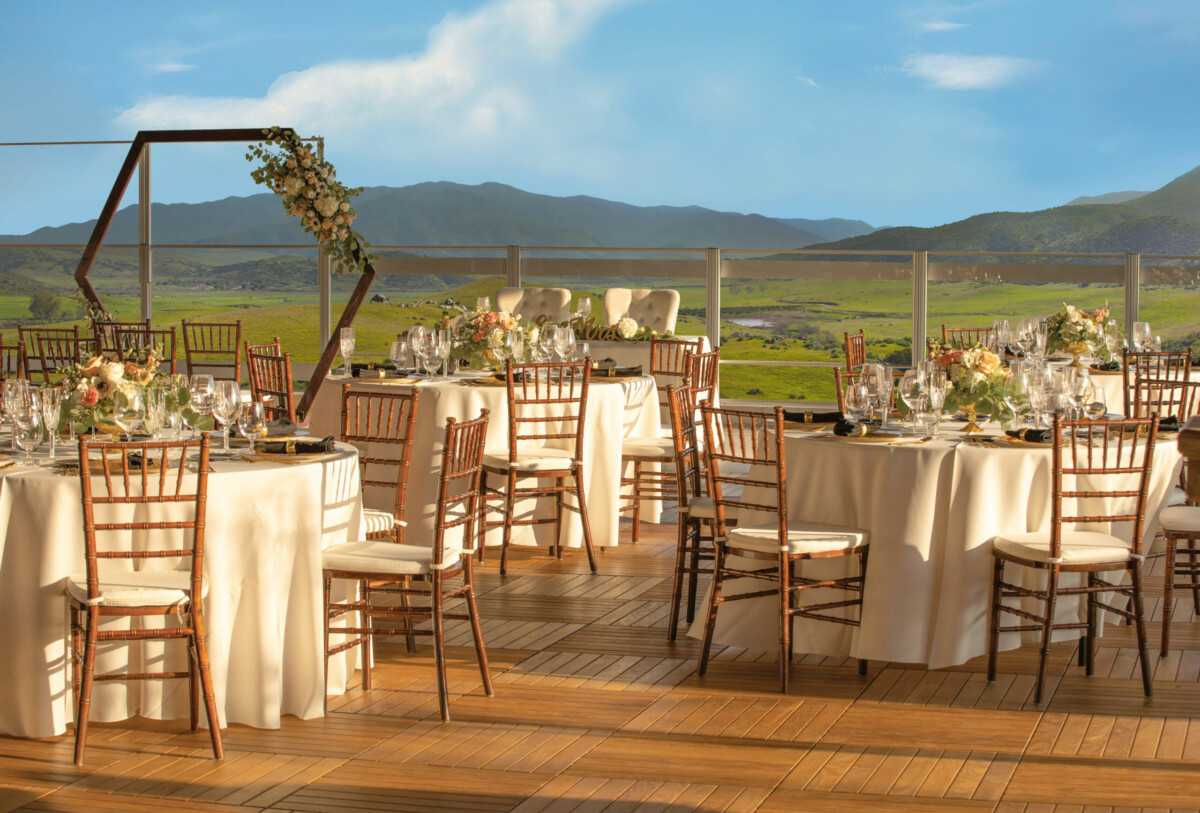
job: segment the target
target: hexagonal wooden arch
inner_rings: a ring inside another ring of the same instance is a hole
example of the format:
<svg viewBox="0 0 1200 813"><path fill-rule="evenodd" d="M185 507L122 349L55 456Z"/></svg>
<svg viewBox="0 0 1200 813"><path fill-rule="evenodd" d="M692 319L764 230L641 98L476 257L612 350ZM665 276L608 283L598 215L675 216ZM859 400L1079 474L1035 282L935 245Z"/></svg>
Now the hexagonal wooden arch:
<svg viewBox="0 0 1200 813"><path fill-rule="evenodd" d="M102 309L103 305L88 276L96 256L140 159L143 148L148 144L157 143L255 142L263 139L265 128L243 128L238 129L162 130L139 131L133 141L78 264L74 277L81 291L91 304ZM341 329L351 324L375 277L375 270L368 256L363 264L363 272L324 349L297 410L298 419L306 416L318 391L338 352L338 339Z"/></svg>

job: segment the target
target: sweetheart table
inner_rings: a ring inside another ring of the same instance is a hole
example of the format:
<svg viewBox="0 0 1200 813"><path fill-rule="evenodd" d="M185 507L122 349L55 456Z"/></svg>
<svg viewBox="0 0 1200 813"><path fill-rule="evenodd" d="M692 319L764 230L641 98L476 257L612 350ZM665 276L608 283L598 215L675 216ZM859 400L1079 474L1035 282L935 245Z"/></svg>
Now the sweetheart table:
<svg viewBox="0 0 1200 813"><path fill-rule="evenodd" d="M283 713L311 719L323 715L323 644L321 548L358 539L362 512L355 450L342 446L337 453L307 462L213 460L208 482L205 573L208 591L205 603L214 691L222 724L239 723L277 729ZM0 652L0 735L46 737L62 734L74 716L67 652L67 616L64 578L85 568L79 476L18 463L0 471ZM96 683L90 719L99 722L120 721L136 715L158 719L188 719L188 680ZM131 644L113 642L98 649L96 673L187 669L183 644L154 642ZM341 692L359 654L354 649L330 660L330 691ZM153 506L146 518L152 522L163 506ZM115 545L114 534L106 534L102 546ZM129 624L128 619L113 619L104 624ZM9 448L8 435L2 435L0 448ZM73 450L60 450L60 457L74 457ZM162 624L158 618L135 623ZM138 544L131 531L126 544Z"/></svg>
<svg viewBox="0 0 1200 813"><path fill-rule="evenodd" d="M931 670L961 664L986 652L993 559L989 539L1002 532L1048 531L1050 523L1051 449L965 443L960 432L947 431L928 442L885 444L860 442L823 433L786 431L787 498L789 519L855 527L869 532L870 551L861 628L797 618L792 631L796 652L922 664ZM758 651L774 651L778 645L778 599L768 597L727 603L718 614L714 641ZM1154 517L1177 478L1181 460L1174 436L1163 436L1155 446L1143 544L1148 546L1157 527ZM803 563L800 573L813 577L851 576L857 571L857 557ZM845 598L844 594L815 590L804 592L805 603ZM1077 601L1059 601L1059 620L1077 620ZM731 580L724 585L730 594L762 588L749 580ZM707 597L688 634L702 639ZM1001 649L1015 649L1023 643L1016 632L1001 635ZM772 515L738 516L741 523L767 524ZM1034 569L1010 567L1007 573L1037 579ZM1132 529L1127 523L1111 528L1113 534L1127 538ZM1078 637L1076 630L1056 631L1056 641Z"/></svg>

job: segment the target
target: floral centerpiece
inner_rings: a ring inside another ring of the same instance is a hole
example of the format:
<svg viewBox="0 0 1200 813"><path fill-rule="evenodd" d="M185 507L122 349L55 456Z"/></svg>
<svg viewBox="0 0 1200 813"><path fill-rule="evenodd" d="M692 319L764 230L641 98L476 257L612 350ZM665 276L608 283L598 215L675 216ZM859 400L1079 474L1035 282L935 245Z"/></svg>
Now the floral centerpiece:
<svg viewBox="0 0 1200 813"><path fill-rule="evenodd" d="M141 359L132 353L124 359L111 359L99 354L66 370L63 381L64 397L60 420L59 432L73 431L77 433L99 432L123 434L121 411L135 409L139 401L144 405L150 392L160 392L166 412L180 414L189 425L199 428L211 428L211 418L203 418L192 409L186 376L159 376L157 352L151 348Z"/></svg>
<svg viewBox="0 0 1200 813"><path fill-rule="evenodd" d="M508 354L509 335L515 332L521 333L525 342L532 344L540 338L540 327L535 324L523 323L521 317L505 311L496 311L479 308L469 310L455 302L443 310L442 328L451 331L454 347L450 356L458 365L479 369L501 369Z"/></svg>
<svg viewBox="0 0 1200 813"><path fill-rule="evenodd" d="M946 407L963 411L969 424L963 430L969 432L981 431L976 422L976 412L981 409L994 414L1004 408L1004 387L1010 374L997 354L984 347L977 345L967 349L947 348L937 348L933 356L936 363L946 371L951 388L945 400Z"/></svg>
<svg viewBox="0 0 1200 813"><path fill-rule="evenodd" d="M1071 354L1077 367L1080 363L1080 357L1087 355L1096 355L1107 346L1104 341L1104 326L1110 315L1110 310L1107 305L1093 310L1088 310L1064 303L1061 309L1050 316L1047 320L1047 351L1052 353L1057 352L1065 352Z"/></svg>
<svg viewBox="0 0 1200 813"><path fill-rule="evenodd" d="M569 323L578 338L586 340L631 341L649 341L651 337L661 337L670 336L670 333L659 333L646 326L639 325L637 321L628 316L623 317L613 326L601 326L590 316L574 316Z"/></svg>

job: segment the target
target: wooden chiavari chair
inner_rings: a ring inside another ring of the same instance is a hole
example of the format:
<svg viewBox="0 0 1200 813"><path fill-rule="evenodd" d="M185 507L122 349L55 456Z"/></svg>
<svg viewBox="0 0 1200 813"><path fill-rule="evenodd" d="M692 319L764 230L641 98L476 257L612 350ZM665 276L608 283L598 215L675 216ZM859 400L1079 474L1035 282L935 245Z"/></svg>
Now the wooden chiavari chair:
<svg viewBox="0 0 1200 813"><path fill-rule="evenodd" d="M1144 693L1152 696L1151 675L1147 652L1141 581L1143 559L1142 540L1146 502L1157 434L1157 418L1064 421L1061 415L1055 417L1053 432L1053 472L1051 484L1051 523L1048 531L999 535L993 538L994 573L989 630L988 682L995 680L1000 632L1041 632L1040 662L1034 695L1034 704L1040 704L1052 633L1058 629L1077 629L1086 631L1081 646L1087 676L1093 675L1096 628L1099 610L1106 610L1135 623ZM1054 623L1056 601L1063 597L1086 596L1087 608L1085 623ZM1006 564L1040 570L1046 573L1046 589L1035 590L1003 580ZM1069 525L1117 522L1132 523L1131 543L1103 532L1063 527ZM1006 598L1032 599L1043 603L1043 615L1003 603ZM1086 585L1065 589L1058 584L1063 573L1086 573ZM1102 593L1115 593L1129 598L1129 608L1123 609L1100 602ZM1001 627L1000 612L1006 612L1025 622ZM1107 582L1100 574L1119 572L1119 578ZM1117 501L1125 507L1104 506L1103 500Z"/></svg>
<svg viewBox="0 0 1200 813"><path fill-rule="evenodd" d="M943 345L960 348L968 348L978 345L986 346L991 339L993 334L992 327L948 327L944 323L941 327Z"/></svg>
<svg viewBox="0 0 1200 813"><path fill-rule="evenodd" d="M151 323L149 319L144 320L126 321L103 320L93 322L93 336L99 353L118 358L122 357L126 346L121 342L119 334L123 331L127 334L149 331L151 327Z"/></svg>
<svg viewBox="0 0 1200 813"><path fill-rule="evenodd" d="M199 700L203 698L214 758L223 758L220 728L209 665L203 605L206 507L210 440L206 435L198 440L92 443L84 435L78 439L85 547L85 572L68 578L66 586L71 626L71 652L74 659L73 688L77 698L75 764L82 765L94 682L189 679L191 731L199 727ZM94 666L98 646L111 642L141 642L149 640L185 640L190 664L188 670L96 675ZM113 618L148 618L163 617L165 626L130 629L101 629L101 623ZM198 472L194 475L188 470L188 454L199 452ZM102 548L100 540L121 536L124 540ZM170 514L171 519L145 516L148 510ZM183 565L177 569L158 569L172 560ZM140 540L131 550L127 543L131 534ZM128 566L115 571L119 562Z"/></svg>
<svg viewBox="0 0 1200 813"><path fill-rule="evenodd" d="M0 384L11 378L25 378L24 360L20 344L13 344L5 342L3 336L0 334Z"/></svg>
<svg viewBox="0 0 1200 813"><path fill-rule="evenodd" d="M41 337L50 341L49 347L55 351L61 350L65 358L67 347L74 347L75 358L71 358L73 364L78 358L80 342L78 327L74 326L67 328L48 328L38 327L28 328L18 325L18 342L21 365L25 372L25 377L32 380L35 373L41 374L46 384L51 382L47 374L57 373L59 366L48 370L43 369L40 342Z"/></svg>
<svg viewBox="0 0 1200 813"><path fill-rule="evenodd" d="M847 372L855 372L867 361L865 333L860 329L856 334L844 332L844 350Z"/></svg>
<svg viewBox="0 0 1200 813"><path fill-rule="evenodd" d="M591 358L574 362L506 364L508 419L508 449L506 454L485 454L482 481L485 500L493 498L503 503L503 521L486 521L485 529L502 527L500 573L505 576L512 528L517 525L553 524L555 528L554 552L557 557L562 558L562 516L565 508L579 513L590 570L594 575L597 571L584 485L584 452L587 401L590 380ZM553 517L517 519L514 508L520 499L554 497L555 512ZM488 488L489 474L504 478L504 490ZM570 491L576 495L577 507L566 506L564 499ZM534 480L536 485L517 487L521 480ZM558 442L564 446L551 446L546 442ZM542 485L548 479L553 485Z"/></svg>
<svg viewBox="0 0 1200 813"><path fill-rule="evenodd" d="M701 572L711 573L711 567L701 571L701 562L714 560L713 539L714 505L705 488L706 473L698 436L693 390L686 381L681 385L669 388L668 395L672 426L676 482L680 484L678 494L677 543L670 619L668 623L668 640L676 641L685 576L689 580L686 619L689 624L694 621L698 580Z"/></svg>
<svg viewBox="0 0 1200 813"><path fill-rule="evenodd" d="M246 354L252 400L263 402L265 415L268 421L285 420L292 424L296 424L295 402L291 359L288 353L269 352L280 347L277 339L273 344L256 346L246 343ZM262 352L255 348L264 348Z"/></svg>
<svg viewBox="0 0 1200 813"><path fill-rule="evenodd" d="M44 335L37 336L37 352L36 357L41 375L46 386L56 382L56 377L60 376L77 363L81 361L80 340L66 335Z"/></svg>
<svg viewBox="0 0 1200 813"><path fill-rule="evenodd" d="M1167 657L1170 640L1170 629L1174 608L1174 590L1183 588L1192 594L1194 615L1200 616L1200 536L1200 507L1192 505L1173 505L1165 508L1159 512L1159 520L1166 542L1164 549L1165 553L1160 656ZM1186 576L1186 582L1176 581L1177 576Z"/></svg>
<svg viewBox="0 0 1200 813"><path fill-rule="evenodd" d="M241 346L241 320L229 323L202 322L183 320L181 324L186 373L190 376L197 373L213 374L214 380L232 380L240 382L241 364L240 350Z"/></svg>
<svg viewBox="0 0 1200 813"><path fill-rule="evenodd" d="M1139 394L1143 396L1150 395L1149 390L1140 392L1139 382L1146 381L1159 382L1158 390L1169 383L1177 384L1190 381L1192 361L1190 351L1174 352L1143 351L1138 352L1124 350L1122 354L1122 367L1125 415L1129 417L1142 417L1150 413L1138 411ZM1158 412L1160 418L1176 412Z"/></svg>
<svg viewBox="0 0 1200 813"><path fill-rule="evenodd" d="M326 665L330 656L357 646L362 646L363 689L370 689L370 647L375 636L412 636L414 621L432 619L432 630L414 633L433 637L441 719L450 721L444 646L446 619L470 621L479 669L486 695L494 696L476 602L472 558L483 521L481 475L488 420L487 409L477 419L460 423L448 418L442 451L435 524L432 538L413 544L414 529L410 529L407 544L384 541L349 542L323 550ZM357 601L336 603L331 600L332 579L351 579L359 582L360 596ZM330 627L333 620L347 613L359 613L359 626ZM370 597L381 594L400 594L401 606L373 604ZM467 614L445 613L447 600L464 598ZM336 645L331 645L330 635L356 636ZM398 627L375 625L375 620L404 621ZM411 598L429 599L429 606L412 606ZM463 583L456 587L447 583L461 575Z"/></svg>
<svg viewBox="0 0 1200 813"><path fill-rule="evenodd" d="M780 602L779 666L781 691L788 691L793 650L792 621L797 617L852 626L860 626L869 548L865 531L791 521L788 515L786 485L787 480L783 409L777 406L773 413L715 408L703 403L704 450L707 457L707 478L716 518L714 575L698 672L702 676L706 673L718 611L722 603L775 595ZM835 579L812 579L797 573L797 565L807 560L857 557L859 574ZM721 591L724 580L732 578L748 578L767 582L771 588L727 596ZM850 594L852 598L800 605L800 594L810 589L837 589ZM730 555L760 561L763 566L733 567L727 562ZM832 616L829 611L858 607L857 617ZM766 514L771 522L759 526L747 518ZM738 513L738 528L729 528L730 511ZM866 674L866 660L859 660L859 675Z"/></svg>
<svg viewBox="0 0 1200 813"><path fill-rule="evenodd" d="M359 448L359 459L362 487L389 489L393 494L391 511L364 509L364 521L367 527L367 538L404 542L405 512L414 430L420 394L418 390L387 392L355 388L352 383L344 383L342 393L341 416L341 440ZM382 456L388 447L395 453Z"/></svg>
<svg viewBox="0 0 1200 813"><path fill-rule="evenodd" d="M660 425L669 426L669 417L667 397L667 388L680 383L688 374L687 366L688 356L704 353L704 339L687 340L681 339L666 339L652 336L650 342L650 359L648 372L655 380L659 395Z"/></svg>
<svg viewBox="0 0 1200 813"><path fill-rule="evenodd" d="M156 352L160 365L165 362L171 374L175 374L177 370L176 347L176 331L174 327L156 329L139 327L130 329L119 325L115 329L115 342L122 356L132 350L140 350L153 348Z"/></svg>

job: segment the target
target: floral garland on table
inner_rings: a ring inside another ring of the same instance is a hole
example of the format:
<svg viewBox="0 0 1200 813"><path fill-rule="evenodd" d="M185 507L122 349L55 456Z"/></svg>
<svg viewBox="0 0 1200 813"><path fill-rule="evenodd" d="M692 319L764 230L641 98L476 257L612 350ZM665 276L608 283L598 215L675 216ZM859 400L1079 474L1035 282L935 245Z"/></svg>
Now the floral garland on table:
<svg viewBox="0 0 1200 813"><path fill-rule="evenodd" d="M931 355L935 362L946 371L951 387L945 402L947 408L967 410L972 407L994 414L1004 408L1004 388L1010 374L997 354L979 345L966 349L936 346Z"/></svg>
<svg viewBox="0 0 1200 813"><path fill-rule="evenodd" d="M575 316L567 323L572 327L578 339L593 341L648 341L653 337L668 337L672 335L668 332L660 333L646 326L639 325L636 320L627 316L620 319L614 326L601 326L591 317Z"/></svg>
<svg viewBox="0 0 1200 813"><path fill-rule="evenodd" d="M1048 353L1066 352L1076 357L1097 354L1105 345L1103 339L1105 322L1109 319L1110 311L1107 305L1093 310L1088 310L1064 303L1061 309L1057 311L1046 320Z"/></svg>
<svg viewBox="0 0 1200 813"><path fill-rule="evenodd" d="M250 173L256 183L266 186L279 195L286 211L299 219L303 228L328 250L338 271L365 270L370 258L366 250L368 243L351 227L358 215L349 201L363 190L346 186L337 180L334 167L322 158L291 129L274 127L263 131L264 140L249 147L245 157L249 162L257 161L261 164Z"/></svg>

